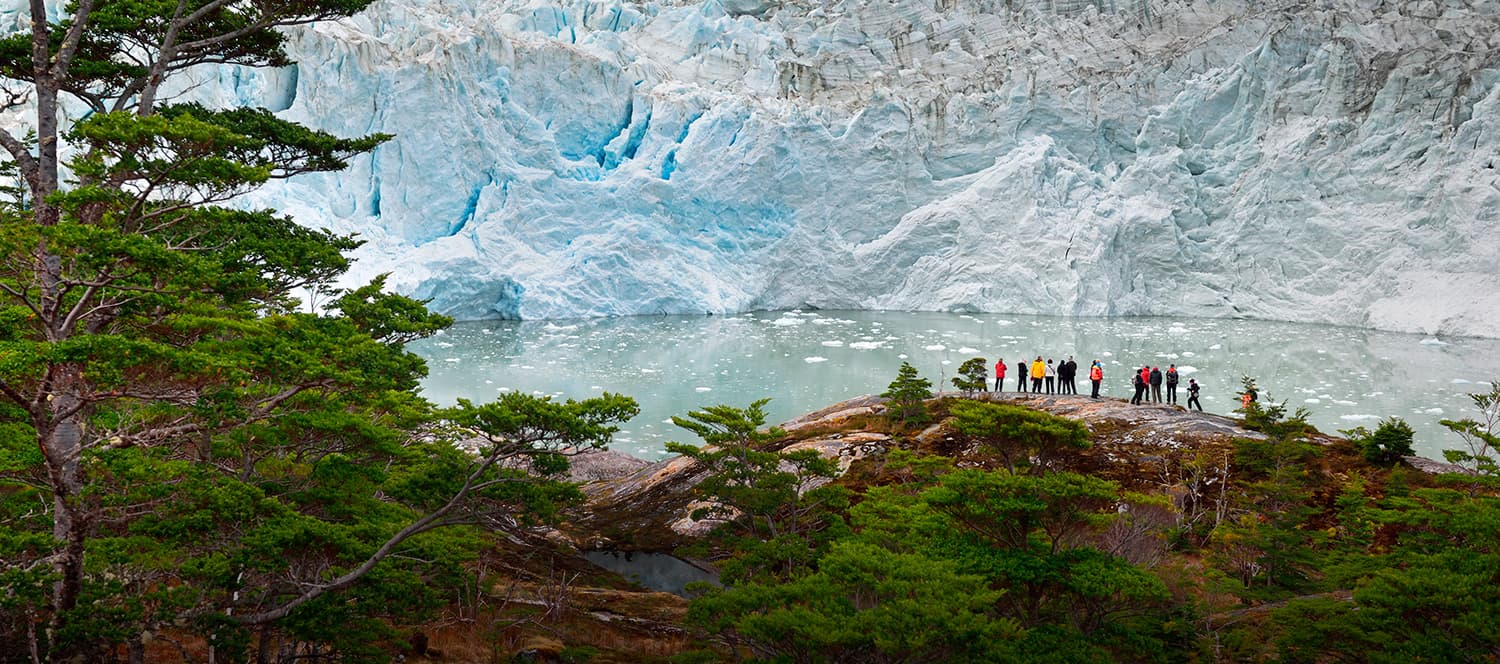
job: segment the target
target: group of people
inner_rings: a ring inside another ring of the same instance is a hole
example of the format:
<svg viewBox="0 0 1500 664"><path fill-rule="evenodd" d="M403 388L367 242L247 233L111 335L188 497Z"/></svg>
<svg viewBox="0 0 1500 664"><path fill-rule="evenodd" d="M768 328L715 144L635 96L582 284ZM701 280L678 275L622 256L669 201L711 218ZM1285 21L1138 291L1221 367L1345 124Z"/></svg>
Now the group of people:
<svg viewBox="0 0 1500 664"><path fill-rule="evenodd" d="M1076 380L1078 365L1071 355L1064 361L1055 363L1050 357L1045 360L1040 355L1028 364L1024 359L1015 363L1016 387L1017 392L1028 392L1028 381L1031 393L1060 394L1077 394ZM1163 403L1162 385L1166 386L1166 403L1178 404L1177 392L1180 376L1175 364L1171 364L1164 373L1159 367L1145 366L1133 376L1135 393L1130 402L1135 405L1146 402L1149 388L1149 399L1156 403ZM1092 385L1091 398L1099 398L1103 374L1102 363L1096 359L1090 365L1088 373ZM1188 395L1187 407L1203 411L1199 397L1201 388L1195 379L1190 379L1186 388ZM995 392L1003 391L1008 366L1002 358L995 363Z"/></svg>
<svg viewBox="0 0 1500 664"><path fill-rule="evenodd" d="M1166 372L1162 372L1159 367L1143 366L1133 379L1135 391L1131 404L1140 404L1145 401L1148 389L1151 401L1158 403L1163 402L1162 385L1166 386L1166 403L1178 404L1177 392L1180 376L1175 364L1171 364ZM1195 407L1201 412L1202 408L1199 398L1200 388L1195 379L1190 379L1187 388L1189 396L1187 408L1191 409Z"/></svg>

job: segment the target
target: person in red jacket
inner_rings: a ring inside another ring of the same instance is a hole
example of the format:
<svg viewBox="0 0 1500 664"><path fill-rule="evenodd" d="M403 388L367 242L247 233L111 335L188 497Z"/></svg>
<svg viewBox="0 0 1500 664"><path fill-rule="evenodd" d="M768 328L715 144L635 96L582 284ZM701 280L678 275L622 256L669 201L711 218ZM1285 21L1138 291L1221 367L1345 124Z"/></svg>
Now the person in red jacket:
<svg viewBox="0 0 1500 664"><path fill-rule="evenodd" d="M1102 364L1096 358L1093 362L1090 368L1089 377L1092 384L1092 390L1091 397L1097 399L1100 395L1100 388L1103 376Z"/></svg>
<svg viewBox="0 0 1500 664"><path fill-rule="evenodd" d="M1003 391L1003 382L1006 374L1007 366L1003 359L997 359L995 366L995 391L999 392Z"/></svg>

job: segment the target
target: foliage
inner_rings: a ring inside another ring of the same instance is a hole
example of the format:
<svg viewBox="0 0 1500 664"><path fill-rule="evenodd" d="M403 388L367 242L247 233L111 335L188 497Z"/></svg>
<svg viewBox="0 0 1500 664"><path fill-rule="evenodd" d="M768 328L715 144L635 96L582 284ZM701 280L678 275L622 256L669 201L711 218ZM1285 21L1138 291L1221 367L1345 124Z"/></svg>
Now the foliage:
<svg viewBox="0 0 1500 664"><path fill-rule="evenodd" d="M281 214L225 203L271 180L337 170L381 145L389 136L338 137L290 123L265 110L161 103L158 87L182 70L201 64L285 66L283 27L354 14L369 0L121 2L79 1L62 5L36 2L22 32L0 36L0 76L6 77L5 111L29 102L32 121L24 136L0 134L0 466L0 641L49 661L106 661L158 634L204 638L222 659L271 658L265 644L303 643L351 662L378 659L394 624L423 618L444 602L487 537L467 524L507 530L549 517L578 491L557 480L569 452L602 444L635 403L612 395L576 403L509 395L498 403L437 410L414 391L427 369L403 344L433 335L452 323L415 300L385 292L383 278L351 291L333 288L358 240L300 226ZM323 310L302 311L302 292L330 296ZM85 108L70 127L59 110L65 103ZM478 440L472 453L457 447L459 439Z"/></svg>
<svg viewBox="0 0 1500 664"><path fill-rule="evenodd" d="M958 369L958 375L951 379L952 384L966 396L971 397L978 393L986 390L988 383L988 367L987 360L982 357L975 357L963 362Z"/></svg>
<svg viewBox="0 0 1500 664"><path fill-rule="evenodd" d="M929 417L926 408L925 401L933 396L932 384L929 380L920 377L916 369L904 361L898 371L898 377L891 382L886 392L880 395L890 400L887 407L887 416L892 423L904 426L915 424L919 425L928 421Z"/></svg>
<svg viewBox="0 0 1500 664"><path fill-rule="evenodd" d="M1414 454L1412 443L1414 432L1410 425L1400 418L1392 417L1380 421L1376 429L1372 432L1361 426L1353 429L1340 431L1356 445L1366 460L1373 464L1382 465L1389 465L1399 462L1402 457Z"/></svg>
<svg viewBox="0 0 1500 664"><path fill-rule="evenodd" d="M857 530L838 541L817 562L813 572L788 583L759 581L712 592L694 601L689 619L733 646L746 648L767 660L796 657L801 661L1102 661L1157 656L1171 648L1159 632L1166 591L1151 574L1092 546L1113 518L1117 487L1110 482L1069 472L1030 477L1003 471L957 470L932 458L919 460L905 454L890 469L911 482L870 489L850 513Z"/></svg>
<svg viewBox="0 0 1500 664"><path fill-rule="evenodd" d="M1014 405L983 402L965 401L954 403L950 408L954 428L966 436L980 441L989 449L998 454L1010 470L1028 466L1038 471L1046 468L1050 459L1065 451L1088 448L1090 431L1081 422Z"/></svg>
<svg viewBox="0 0 1500 664"><path fill-rule="evenodd" d="M825 483L837 475L837 463L810 449L777 452L766 447L786 434L777 428L763 430L765 398L743 409L720 405L689 413L689 418L672 417L675 424L698 435L707 444L702 447L673 442L667 444L667 450L693 459L705 466L708 474L696 487L711 503L693 512L692 519L721 519L739 530L740 556L724 566L724 577L731 581L761 577L788 578L799 576L828 539L842 532L843 520L833 511L847 507L847 491Z"/></svg>
<svg viewBox="0 0 1500 664"><path fill-rule="evenodd" d="M1444 450L1444 456L1448 461L1466 467L1480 475L1493 477L1500 476L1500 461L1495 456L1500 449L1500 381L1492 381L1490 392L1469 394L1479 413L1478 419L1470 418L1459 420L1442 420L1440 424L1457 433L1466 444L1467 450Z"/></svg>

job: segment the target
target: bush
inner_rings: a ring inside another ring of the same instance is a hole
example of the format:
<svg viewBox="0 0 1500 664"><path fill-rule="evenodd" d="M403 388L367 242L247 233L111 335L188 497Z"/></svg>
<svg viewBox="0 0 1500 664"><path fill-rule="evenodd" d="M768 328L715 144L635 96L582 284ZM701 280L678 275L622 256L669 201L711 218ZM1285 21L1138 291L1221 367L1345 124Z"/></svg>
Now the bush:
<svg viewBox="0 0 1500 664"><path fill-rule="evenodd" d="M1374 465L1392 465L1402 458L1413 454L1412 443L1414 432L1410 426L1400 418L1393 417L1381 421L1372 433L1364 427L1339 431L1359 448L1365 459Z"/></svg>

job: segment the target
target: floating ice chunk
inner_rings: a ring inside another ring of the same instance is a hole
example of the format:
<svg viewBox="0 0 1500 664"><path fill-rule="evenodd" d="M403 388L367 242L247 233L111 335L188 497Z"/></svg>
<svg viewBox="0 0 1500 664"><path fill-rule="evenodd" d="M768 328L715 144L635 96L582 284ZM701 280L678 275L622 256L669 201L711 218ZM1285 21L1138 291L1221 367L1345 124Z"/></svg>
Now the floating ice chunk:
<svg viewBox="0 0 1500 664"><path fill-rule="evenodd" d="M1357 402L1352 401L1348 400L1332 400L1334 404L1342 406L1352 406L1357 405Z"/></svg>
<svg viewBox="0 0 1500 664"><path fill-rule="evenodd" d="M1444 413L1443 409L1439 407L1433 407L1422 410L1421 412L1425 414L1440 415Z"/></svg>
<svg viewBox="0 0 1500 664"><path fill-rule="evenodd" d="M981 352L977 349L965 346L956 351L962 354L976 354Z"/></svg>
<svg viewBox="0 0 1500 664"><path fill-rule="evenodd" d="M773 321L772 322L773 325L783 327L801 325L805 322L800 319L789 316L784 316Z"/></svg>
<svg viewBox="0 0 1500 664"><path fill-rule="evenodd" d="M1428 337L1419 342L1422 345L1428 345L1437 346L1448 345L1447 342L1442 341L1434 337Z"/></svg>
<svg viewBox="0 0 1500 664"><path fill-rule="evenodd" d="M450 348L454 347L454 344L450 342L437 342L436 345L441 348Z"/></svg>
<svg viewBox="0 0 1500 664"><path fill-rule="evenodd" d="M909 358L910 357L906 354L903 353L898 355L898 359L902 359L904 360Z"/></svg>
<svg viewBox="0 0 1500 664"><path fill-rule="evenodd" d="M827 362L828 358L817 356L810 356L803 359L804 363L812 364L816 363Z"/></svg>
<svg viewBox="0 0 1500 664"><path fill-rule="evenodd" d="M1209 350L1218 350L1222 349L1222 345L1220 344L1215 344L1211 346L1210 345Z"/></svg>
<svg viewBox="0 0 1500 664"><path fill-rule="evenodd" d="M1304 403L1311 404L1320 404L1321 400L1317 398L1308 398L1304 400Z"/></svg>
<svg viewBox="0 0 1500 664"><path fill-rule="evenodd" d="M946 360L946 359L941 361L942 366L943 365L948 365L952 364L952 360Z"/></svg>
<svg viewBox="0 0 1500 664"><path fill-rule="evenodd" d="M945 346L941 344L934 344L932 345L924 346L924 350L931 351L941 351L946 350Z"/></svg>
<svg viewBox="0 0 1500 664"><path fill-rule="evenodd" d="M1472 381L1465 379L1460 378L1456 378L1451 381L1452 384L1471 384Z"/></svg>
<svg viewBox="0 0 1500 664"><path fill-rule="evenodd" d="M694 388L695 392L702 393L711 392L713 388L705 386L699 386Z"/></svg>
<svg viewBox="0 0 1500 664"><path fill-rule="evenodd" d="M821 345L827 347L844 347L844 342L840 340L826 340L821 342Z"/></svg>
<svg viewBox="0 0 1500 664"><path fill-rule="evenodd" d="M640 369L640 373L646 374L650 374L659 373L660 371L659 369L645 368L644 367Z"/></svg>
<svg viewBox="0 0 1500 664"><path fill-rule="evenodd" d="M1347 421L1362 421L1379 419L1379 416L1370 414L1349 414L1340 416L1340 419Z"/></svg>
<svg viewBox="0 0 1500 664"><path fill-rule="evenodd" d="M445 358L445 362L453 363L457 363L461 362L461 358Z"/></svg>
<svg viewBox="0 0 1500 664"><path fill-rule="evenodd" d="M1185 327L1179 324L1174 324L1167 330L1168 334L1175 335L1185 335L1191 332Z"/></svg>
<svg viewBox="0 0 1500 664"><path fill-rule="evenodd" d="M1179 375L1185 375L1195 373L1199 371L1199 369L1192 366L1185 365L1177 367Z"/></svg>
<svg viewBox="0 0 1500 664"><path fill-rule="evenodd" d="M1105 351L1100 354L1102 358L1103 357L1113 357L1113 353L1109 351Z"/></svg>
<svg viewBox="0 0 1500 664"><path fill-rule="evenodd" d="M1183 351L1180 356L1189 358L1193 357L1197 354L1191 351Z"/></svg>
<svg viewBox="0 0 1500 664"><path fill-rule="evenodd" d="M872 350L880 348L886 343L883 341L858 341L849 344L849 348L859 350ZM901 358L905 358L904 354Z"/></svg>

